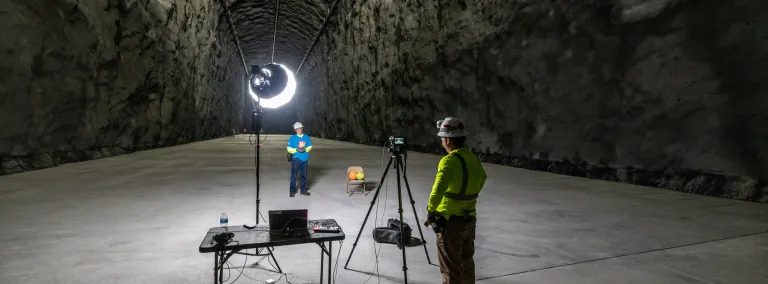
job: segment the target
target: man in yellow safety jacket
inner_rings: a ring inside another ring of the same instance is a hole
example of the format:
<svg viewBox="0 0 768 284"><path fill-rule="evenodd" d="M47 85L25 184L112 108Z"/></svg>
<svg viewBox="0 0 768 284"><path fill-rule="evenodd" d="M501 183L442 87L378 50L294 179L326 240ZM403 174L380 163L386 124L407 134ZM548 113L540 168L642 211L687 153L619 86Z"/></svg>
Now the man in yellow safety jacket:
<svg viewBox="0 0 768 284"><path fill-rule="evenodd" d="M425 225L432 225L437 235L438 258L442 276L443 284L464 284L475 283L474 247L476 220L476 209L477 198L485 183L487 176L480 162L465 144L466 133L462 122L454 118L450 117L437 122L438 134L442 141L442 146L449 153L441 159L428 204L428 216Z"/></svg>

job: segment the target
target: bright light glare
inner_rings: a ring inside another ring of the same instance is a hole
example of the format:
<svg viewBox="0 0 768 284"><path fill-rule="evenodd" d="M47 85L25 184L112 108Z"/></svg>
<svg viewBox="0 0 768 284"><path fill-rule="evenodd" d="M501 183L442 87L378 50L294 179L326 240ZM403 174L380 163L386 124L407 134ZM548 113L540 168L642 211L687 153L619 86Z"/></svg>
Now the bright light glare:
<svg viewBox="0 0 768 284"><path fill-rule="evenodd" d="M280 107L284 105L290 101L294 95L296 90L296 83L295 78L293 72L286 67L280 64L278 64L286 73L286 85L283 91L278 95L268 99L263 99L259 98L257 94L253 91L251 84L249 84L249 91L252 98L258 102L262 106L266 108L276 108Z"/></svg>

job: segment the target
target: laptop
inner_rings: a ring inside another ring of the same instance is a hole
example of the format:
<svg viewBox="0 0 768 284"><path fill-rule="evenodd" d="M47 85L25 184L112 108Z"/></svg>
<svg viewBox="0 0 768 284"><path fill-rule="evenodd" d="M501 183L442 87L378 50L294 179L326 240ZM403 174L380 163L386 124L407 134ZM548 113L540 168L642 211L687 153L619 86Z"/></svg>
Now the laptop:
<svg viewBox="0 0 768 284"><path fill-rule="evenodd" d="M296 210L272 210L268 212L269 218L269 228L271 234L308 234L308 209L298 209Z"/></svg>

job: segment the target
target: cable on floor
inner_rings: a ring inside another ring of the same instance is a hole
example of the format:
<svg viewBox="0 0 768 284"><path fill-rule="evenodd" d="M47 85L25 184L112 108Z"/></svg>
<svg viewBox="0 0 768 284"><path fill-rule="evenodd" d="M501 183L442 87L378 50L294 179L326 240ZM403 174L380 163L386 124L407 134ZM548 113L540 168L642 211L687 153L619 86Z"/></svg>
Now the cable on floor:
<svg viewBox="0 0 768 284"><path fill-rule="evenodd" d="M377 283L381 282L379 267L379 258L382 244L378 242L378 248L376 247L376 243L374 240L374 253L375 255L374 270L377 277ZM382 220L385 217L388 197L388 187L389 175L387 175L384 186L385 190L384 207L382 213ZM381 169L382 175L386 169L385 168L384 157L386 156L387 148L387 144L386 142L382 150L381 163ZM378 226L379 213L379 206L381 202L380 200L377 204L375 216L375 226ZM373 278L374 274L372 273L369 277L363 284L365 284Z"/></svg>
<svg viewBox="0 0 768 284"><path fill-rule="evenodd" d="M235 283L243 274L244 276L244 268L247 262L248 256L246 255L242 270L237 269L233 264L232 267L240 272L240 274L230 283ZM227 261L228 265L230 265L229 262L230 261ZM257 281L257 280L251 278L252 280ZM247 274L246 277L250 278ZM246 252L247 254L247 249Z"/></svg>
<svg viewBox="0 0 768 284"><path fill-rule="evenodd" d="M341 250L343 246L343 240L340 240L339 243L339 247L337 255L337 260L334 268L333 283L336 283L336 281L338 273L338 262L339 264Z"/></svg>

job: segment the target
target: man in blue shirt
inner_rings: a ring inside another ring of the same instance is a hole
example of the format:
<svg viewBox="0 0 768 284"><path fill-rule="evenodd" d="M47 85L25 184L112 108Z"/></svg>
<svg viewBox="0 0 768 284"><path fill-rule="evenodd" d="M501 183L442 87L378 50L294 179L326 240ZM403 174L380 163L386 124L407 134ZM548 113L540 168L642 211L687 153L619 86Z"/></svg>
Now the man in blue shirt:
<svg viewBox="0 0 768 284"><path fill-rule="evenodd" d="M303 133L303 126L300 122L296 122L293 126L296 133L289 138L287 146L287 150L292 156L291 163L292 163L290 188L290 197L294 197L296 192L296 177L298 173L301 177L300 186L301 195L309 196L310 194L307 190L307 179L306 175L307 171L307 164L310 152L312 148L312 143L310 137Z"/></svg>

